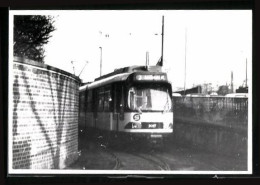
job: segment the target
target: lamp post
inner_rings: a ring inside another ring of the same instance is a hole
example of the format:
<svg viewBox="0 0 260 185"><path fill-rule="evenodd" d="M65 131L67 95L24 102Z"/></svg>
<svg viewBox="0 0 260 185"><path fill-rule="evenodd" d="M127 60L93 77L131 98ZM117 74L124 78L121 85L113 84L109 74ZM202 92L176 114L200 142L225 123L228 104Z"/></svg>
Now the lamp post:
<svg viewBox="0 0 260 185"><path fill-rule="evenodd" d="M164 51L163 53L164 49L164 16L162 16L162 40L161 53L161 66L163 66L163 61L164 57L163 59L164 55Z"/></svg>
<svg viewBox="0 0 260 185"><path fill-rule="evenodd" d="M74 76L75 74L75 68L73 63L75 62L73 61L71 61L71 63L73 68Z"/></svg>
<svg viewBox="0 0 260 185"><path fill-rule="evenodd" d="M98 47L100 48L100 77L102 74L102 47Z"/></svg>
<svg viewBox="0 0 260 185"><path fill-rule="evenodd" d="M184 77L184 96L186 93L186 63L187 49L187 28L185 28L185 62Z"/></svg>

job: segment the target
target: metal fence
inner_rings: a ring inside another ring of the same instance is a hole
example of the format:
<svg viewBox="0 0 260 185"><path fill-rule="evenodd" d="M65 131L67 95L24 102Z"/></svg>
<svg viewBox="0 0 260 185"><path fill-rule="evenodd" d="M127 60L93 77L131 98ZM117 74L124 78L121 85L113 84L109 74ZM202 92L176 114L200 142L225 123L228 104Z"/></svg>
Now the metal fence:
<svg viewBox="0 0 260 185"><path fill-rule="evenodd" d="M246 125L248 121L248 98L244 98L218 97L192 97L185 96L181 97L173 97L174 109L176 119L177 118L194 119L212 123L220 123L228 125L234 125L232 124L242 125Z"/></svg>

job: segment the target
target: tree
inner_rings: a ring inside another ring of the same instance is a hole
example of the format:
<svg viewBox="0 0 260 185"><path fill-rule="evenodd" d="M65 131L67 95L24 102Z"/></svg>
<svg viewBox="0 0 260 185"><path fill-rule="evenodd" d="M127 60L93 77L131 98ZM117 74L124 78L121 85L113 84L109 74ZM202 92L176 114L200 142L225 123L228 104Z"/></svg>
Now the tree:
<svg viewBox="0 0 260 185"><path fill-rule="evenodd" d="M218 92L217 90L218 95L223 95L223 96L229 93L229 89L227 85L221 85L223 86L219 86Z"/></svg>
<svg viewBox="0 0 260 185"><path fill-rule="evenodd" d="M28 15L20 16L22 15L17 15L15 16L14 17L14 41L13 45L14 49L14 56L25 57L39 62L43 62L44 56L45 58L44 53L45 51L43 46L48 43L49 38L51 37L50 33L54 31L55 29L53 25L54 21L53 22L53 17L49 16L35 15Z"/></svg>

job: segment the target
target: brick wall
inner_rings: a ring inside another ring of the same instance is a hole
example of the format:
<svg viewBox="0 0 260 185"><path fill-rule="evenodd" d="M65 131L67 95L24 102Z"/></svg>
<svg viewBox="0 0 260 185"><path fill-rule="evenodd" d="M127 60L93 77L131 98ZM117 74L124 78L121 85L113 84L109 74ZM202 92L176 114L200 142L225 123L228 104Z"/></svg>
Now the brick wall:
<svg viewBox="0 0 260 185"><path fill-rule="evenodd" d="M60 169L65 167L77 159L78 143L78 93L79 79L71 74L47 65L37 63L33 61L15 57L13 64L13 98L9 97L13 102L12 106L13 110L12 139L12 165L13 169Z"/></svg>

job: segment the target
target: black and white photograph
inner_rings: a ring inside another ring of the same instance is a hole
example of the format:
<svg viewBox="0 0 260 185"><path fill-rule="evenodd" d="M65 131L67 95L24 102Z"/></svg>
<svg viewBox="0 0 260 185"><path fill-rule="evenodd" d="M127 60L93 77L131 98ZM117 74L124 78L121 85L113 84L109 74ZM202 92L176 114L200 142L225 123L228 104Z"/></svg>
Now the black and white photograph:
<svg viewBox="0 0 260 185"><path fill-rule="evenodd" d="M252 10L233 10L228 10L9 10L8 119L8 174L117 174L126 175L230 174L243 175L252 173L252 39Z"/></svg>

